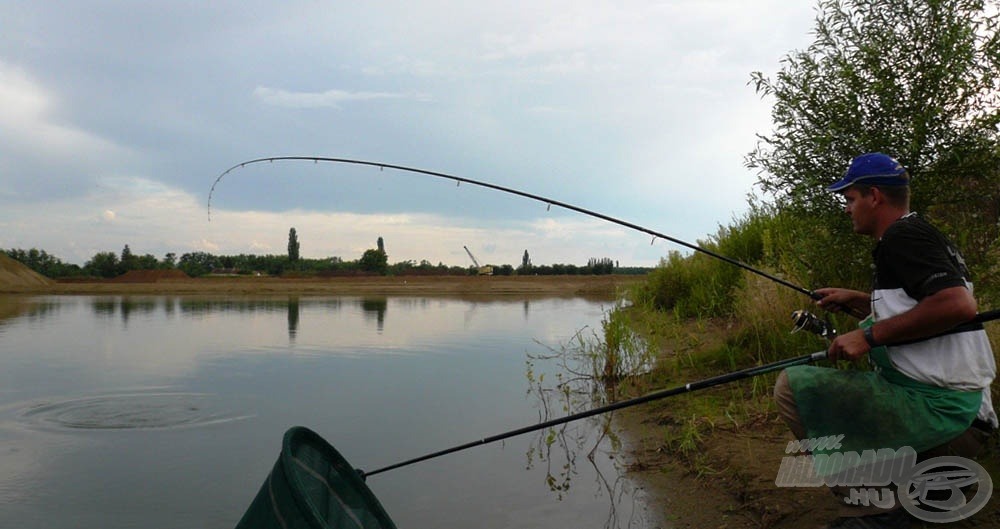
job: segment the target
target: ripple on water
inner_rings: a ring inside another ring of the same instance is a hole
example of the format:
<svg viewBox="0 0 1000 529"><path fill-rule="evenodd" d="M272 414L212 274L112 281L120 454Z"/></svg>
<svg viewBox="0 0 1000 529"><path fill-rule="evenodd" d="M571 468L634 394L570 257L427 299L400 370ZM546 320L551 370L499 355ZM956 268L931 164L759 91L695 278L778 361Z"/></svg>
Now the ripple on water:
<svg viewBox="0 0 1000 529"><path fill-rule="evenodd" d="M22 418L36 425L73 429L107 430L112 429L162 429L192 427L240 420L249 417L218 410L212 395L196 393L134 393L102 395L71 399L37 405L23 411Z"/></svg>

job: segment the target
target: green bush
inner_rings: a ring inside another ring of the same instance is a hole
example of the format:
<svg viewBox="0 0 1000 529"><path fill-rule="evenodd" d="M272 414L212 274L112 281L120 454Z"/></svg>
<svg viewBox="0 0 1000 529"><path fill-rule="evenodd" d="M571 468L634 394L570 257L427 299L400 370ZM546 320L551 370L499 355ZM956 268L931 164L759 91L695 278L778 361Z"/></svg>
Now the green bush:
<svg viewBox="0 0 1000 529"><path fill-rule="evenodd" d="M685 255L672 250L659 266L647 275L647 281L632 292L632 302L657 310L673 311L678 317L720 317L732 315L734 308L734 295L742 280L741 269L734 265L701 252ZM751 266L762 261L765 249L766 233L772 220L764 211L753 211L726 227L722 227L707 241L699 241L699 247Z"/></svg>

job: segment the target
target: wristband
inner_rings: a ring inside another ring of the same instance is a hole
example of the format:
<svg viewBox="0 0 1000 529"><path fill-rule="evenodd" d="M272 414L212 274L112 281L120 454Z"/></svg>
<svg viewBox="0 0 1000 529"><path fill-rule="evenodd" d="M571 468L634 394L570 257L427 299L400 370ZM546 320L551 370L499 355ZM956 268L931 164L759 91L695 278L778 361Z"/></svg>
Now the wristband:
<svg viewBox="0 0 1000 529"><path fill-rule="evenodd" d="M873 335L873 326L870 326L863 329L863 333L865 340L871 348L879 347L877 346L879 345L876 341Z"/></svg>

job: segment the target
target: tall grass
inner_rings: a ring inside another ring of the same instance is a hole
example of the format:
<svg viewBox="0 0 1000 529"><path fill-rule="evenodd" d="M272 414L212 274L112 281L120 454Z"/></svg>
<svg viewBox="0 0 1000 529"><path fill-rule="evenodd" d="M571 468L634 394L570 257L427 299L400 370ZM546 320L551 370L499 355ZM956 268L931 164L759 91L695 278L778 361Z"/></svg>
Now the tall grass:
<svg viewBox="0 0 1000 529"><path fill-rule="evenodd" d="M731 316L735 306L735 292L741 283L741 268L699 252L687 256L672 250L659 266L647 276L647 281L632 292L632 299L636 304L660 311L673 311L675 315L682 318ZM745 263L760 261L763 257L766 234L767 216L753 212L737 220L730 227L720 227L717 233L705 241L698 241L700 247Z"/></svg>
<svg viewBox="0 0 1000 529"><path fill-rule="evenodd" d="M726 340L727 344L740 352L741 365L766 364L790 357L814 352L826 348L827 344L822 338L805 331L793 332L792 312L796 310L810 310L811 302L805 296L761 277L747 273L743 284L738 293L736 309L734 313L734 330ZM833 319L834 326L843 326L842 322Z"/></svg>

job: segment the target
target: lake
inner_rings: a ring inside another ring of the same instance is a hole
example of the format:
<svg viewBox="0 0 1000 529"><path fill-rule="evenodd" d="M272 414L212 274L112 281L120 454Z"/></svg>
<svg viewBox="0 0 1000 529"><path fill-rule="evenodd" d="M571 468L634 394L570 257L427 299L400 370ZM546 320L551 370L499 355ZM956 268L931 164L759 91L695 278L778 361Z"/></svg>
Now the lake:
<svg viewBox="0 0 1000 529"><path fill-rule="evenodd" d="M0 299L0 526L28 528L233 528L274 466L285 430L299 424L318 432L356 467L369 470L564 415L558 401L548 402L546 380L557 380L557 361L540 358L566 349L576 336L599 332L602 315L613 303L574 298L480 301L408 297L337 297L57 296ZM620 460L607 437L599 436L598 420L584 420L552 435L544 431L473 448L369 477L368 484L399 527L560 528L647 527L646 512L632 482L622 476Z"/></svg>

